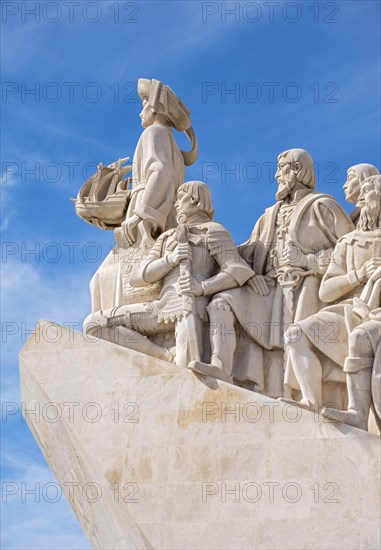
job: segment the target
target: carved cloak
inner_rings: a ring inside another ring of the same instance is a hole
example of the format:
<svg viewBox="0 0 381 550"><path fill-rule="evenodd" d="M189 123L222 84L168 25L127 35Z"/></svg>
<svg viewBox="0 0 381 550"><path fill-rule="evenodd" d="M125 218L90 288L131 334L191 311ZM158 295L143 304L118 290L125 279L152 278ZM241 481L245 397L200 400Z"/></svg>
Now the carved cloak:
<svg viewBox="0 0 381 550"><path fill-rule="evenodd" d="M144 219L149 219L162 231L176 226L176 220L174 206L177 190L184 180L185 168L182 154L175 141L171 128L158 124L154 124L144 130L138 142L133 159L132 172L132 196L128 207L126 219L130 217L135 213ZM94 275L90 283L90 288L93 312L124 304L118 250L116 248L110 252Z"/></svg>
<svg viewBox="0 0 381 550"><path fill-rule="evenodd" d="M294 320L299 321L320 310L324 303L319 298L319 288L322 276L328 265L328 256L333 250L337 240L343 235L353 230L353 224L345 212L333 197L324 194L310 192L302 198L291 215L289 230L289 239L295 243L308 258L308 270L313 270L313 274L305 277L294 293L294 301L295 307ZM260 296L246 285L240 289L234 289L220 294L231 306L240 324L248 336L264 350L283 349L283 293L278 283L274 280L268 296ZM264 274L268 254L276 244L275 228L277 216L281 203L279 202L266 210L255 226L249 240L240 247L241 254L257 274ZM235 366L234 377L240 380L248 379L261 386L264 380L263 364L260 360L260 354L257 349L256 361L239 361Z"/></svg>

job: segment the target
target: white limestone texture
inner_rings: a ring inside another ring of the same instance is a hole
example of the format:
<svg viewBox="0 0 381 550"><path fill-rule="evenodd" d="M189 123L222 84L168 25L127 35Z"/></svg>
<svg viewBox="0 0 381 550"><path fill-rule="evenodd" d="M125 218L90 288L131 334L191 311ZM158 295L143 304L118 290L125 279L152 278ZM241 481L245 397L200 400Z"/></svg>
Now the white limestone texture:
<svg viewBox="0 0 381 550"><path fill-rule="evenodd" d="M159 80L139 79L137 90L142 101L141 122L144 129L137 144L131 166L124 166L129 156L105 167L99 165L97 174L84 183L75 202L77 214L102 229L114 229L116 245L93 276L90 285L92 312L84 321L84 330L87 334L192 370L316 412L367 431L371 409L376 425L381 429L379 386L381 377L380 365L375 362L381 338L381 177L376 166L366 163L349 166L343 188L347 201L357 205L350 218L334 197L317 191L313 157L302 148L289 148L278 155L276 201L257 221L248 240L237 248L227 229L215 220L212 198L208 186L199 180L184 183L185 169L197 160L198 146L189 110L176 94ZM192 147L188 152L180 151L172 131L186 132ZM124 179L129 170L131 178Z"/></svg>
<svg viewBox="0 0 381 550"><path fill-rule="evenodd" d="M158 80L141 78L138 82L137 90L142 102L141 123L144 129L137 144L132 161L128 193L124 203L123 220L121 220L120 201L114 202L114 224L110 223L111 212L105 221L104 216L104 208L108 198L95 204L91 195L93 209L90 223L100 226L106 222L108 230L115 227L116 246L106 258L95 274L91 281L92 312L155 298L158 290L154 284L136 299L136 293L129 283L132 265L143 259L161 232L177 225L174 205L178 188L184 182L185 166L191 166L198 158L198 145L196 136L191 123L190 111L170 87ZM191 144L191 150L187 151L180 150L173 135L173 130L185 133ZM81 201L77 201L76 208L78 214L83 218L83 211L77 207L83 206ZM126 188L125 180L121 180L118 187ZM115 175L116 181L121 175L116 170ZM106 194L112 193L112 184ZM98 188L105 188L100 181ZM82 188L89 186L87 181Z"/></svg>
<svg viewBox="0 0 381 550"><path fill-rule="evenodd" d="M105 549L260 549L380 549L380 440L377 436L344 424L333 423L314 413L153 358L106 341L79 334L43 320L20 353L22 399L28 410L35 409L39 414L25 414L30 428L93 547Z"/></svg>

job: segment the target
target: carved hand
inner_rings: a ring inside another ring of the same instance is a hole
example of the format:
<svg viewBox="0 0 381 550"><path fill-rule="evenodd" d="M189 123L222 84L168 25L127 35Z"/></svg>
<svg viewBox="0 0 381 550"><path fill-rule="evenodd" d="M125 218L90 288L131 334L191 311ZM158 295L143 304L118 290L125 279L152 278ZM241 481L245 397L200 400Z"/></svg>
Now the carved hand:
<svg viewBox="0 0 381 550"><path fill-rule="evenodd" d="M372 275L372 279L375 281L381 278L381 265L379 265L373 273Z"/></svg>
<svg viewBox="0 0 381 550"><path fill-rule="evenodd" d="M307 260L305 256L299 247L293 244L288 244L283 251L282 259L282 263L291 266L295 267L299 267L302 269L307 269Z"/></svg>
<svg viewBox="0 0 381 550"><path fill-rule="evenodd" d="M270 290L267 284L267 283L270 279L271 278L260 275L256 275L247 281L248 285L253 289L256 294L263 296L265 296L269 294Z"/></svg>
<svg viewBox="0 0 381 550"><path fill-rule="evenodd" d="M369 260L365 263L361 269L357 270L357 275L360 281L365 281L370 278L377 268L379 268L381 264L381 259L377 258L377 259L372 258L374 259Z"/></svg>
<svg viewBox="0 0 381 550"><path fill-rule="evenodd" d="M167 261L170 266L174 267L179 264L180 261L186 259L192 262L192 254L191 247L189 243L179 243L176 247L172 253L167 256Z"/></svg>
<svg viewBox="0 0 381 550"><path fill-rule="evenodd" d="M178 281L180 292L180 294L191 294L194 296L199 296L203 295L203 289L202 284L195 279L191 276L187 274L183 274L185 275L181 275Z"/></svg>
<svg viewBox="0 0 381 550"><path fill-rule="evenodd" d="M129 245L133 244L135 242L136 238L136 229L138 224L141 220L142 219L138 216L134 214L134 215L126 220L122 223L122 227L124 231L125 236Z"/></svg>

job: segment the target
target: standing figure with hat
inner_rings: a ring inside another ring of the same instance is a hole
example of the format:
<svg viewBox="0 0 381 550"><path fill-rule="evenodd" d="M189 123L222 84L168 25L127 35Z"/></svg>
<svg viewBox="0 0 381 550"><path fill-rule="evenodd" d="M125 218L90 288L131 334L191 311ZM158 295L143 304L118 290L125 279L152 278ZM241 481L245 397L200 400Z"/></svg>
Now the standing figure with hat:
<svg viewBox="0 0 381 550"><path fill-rule="evenodd" d="M191 165L196 161L198 154L197 140L191 124L190 112L184 104L169 87L157 80L138 79L138 93L144 105L140 115L144 130L135 149L132 166L132 183L126 216L120 227L115 230L115 238L118 246L108 255L92 279L90 285L93 311L154 298L160 291L159 285L155 285L140 296L141 291L132 288L129 282L133 266L141 262L153 245L157 237L163 232L177 225L174 206L178 188L184 182L185 172L185 165ZM187 152L180 150L173 136L173 129L184 131L191 142L191 150Z"/></svg>
<svg viewBox="0 0 381 550"><path fill-rule="evenodd" d="M135 151L132 168L132 193L125 221L123 225L126 239L130 245L136 240L137 227L140 221L146 220L152 235L157 231L162 232L176 225L174 205L178 187L184 182L185 172L185 165L191 165L196 161L198 154L197 143L190 119L190 112L187 108L169 87L156 80L139 79L138 84L138 91L143 103L143 108L140 114L144 130L139 140ZM186 133L192 144L192 150L188 152L181 151L174 138L172 128Z"/></svg>

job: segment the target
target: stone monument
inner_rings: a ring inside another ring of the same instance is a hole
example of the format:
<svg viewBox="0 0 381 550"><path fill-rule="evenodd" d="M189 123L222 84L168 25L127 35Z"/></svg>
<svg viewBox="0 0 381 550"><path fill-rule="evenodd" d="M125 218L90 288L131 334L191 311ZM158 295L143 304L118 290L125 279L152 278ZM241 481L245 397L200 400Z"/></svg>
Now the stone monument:
<svg viewBox="0 0 381 550"><path fill-rule="evenodd" d="M83 185L74 203L79 217L101 229L114 231L116 245L91 280L92 311L84 321L83 335L42 320L20 354L21 390L26 407L60 405L63 411L58 422L28 417L27 422L94 548L127 549L362 548L380 548L380 543L381 303L381 177L374 165L362 164L350 167L344 189L347 199L358 207L350 219L334 197L316 191L312 155L297 147L278 154L276 202L258 220L249 239L237 248L228 230L216 220L209 186L200 181L185 181L185 167L197 161L198 148L188 109L170 87L157 80L139 79L138 91L142 101L142 133L130 166L127 157L103 167ZM191 143L191 151L180 151L172 130L185 132ZM42 337L52 330L61 336L57 340Z"/></svg>

